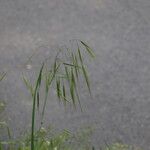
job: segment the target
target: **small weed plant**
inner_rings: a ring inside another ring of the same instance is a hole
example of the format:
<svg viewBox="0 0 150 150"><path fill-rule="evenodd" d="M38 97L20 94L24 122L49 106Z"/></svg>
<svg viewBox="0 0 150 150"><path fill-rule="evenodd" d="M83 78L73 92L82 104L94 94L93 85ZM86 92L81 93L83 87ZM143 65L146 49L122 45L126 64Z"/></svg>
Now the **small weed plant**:
<svg viewBox="0 0 150 150"><path fill-rule="evenodd" d="M45 89L44 96L44 102L42 110L41 125L40 129L41 129L43 122L44 115L48 97L48 95L52 87L52 85L55 85L56 92L58 97L59 101L66 105L67 102L72 103L75 108L77 103L81 106L80 103L79 94L77 88L79 77L83 77L85 80L88 89L90 93L91 93L89 80L87 71L86 66L84 62L84 58L83 55L82 50L84 50L88 53L90 57L94 57L94 54L92 50L87 44L82 41L76 41L76 50L70 50L72 49L66 47L66 49L59 49L59 50L55 58L53 65L49 68L48 69L46 61L43 62L40 69L36 80L34 85L32 85L23 75L23 79L25 83L31 94L33 102L32 109L32 117L31 138L31 150L35 150L35 144L37 139L35 137L35 125L38 123L35 123L36 112L36 108L39 109L40 95L41 88L42 86L40 85L43 85ZM83 47L81 50L81 46Z"/></svg>
<svg viewBox="0 0 150 150"><path fill-rule="evenodd" d="M30 136L27 136L24 140L12 141L10 137L10 142L0 142L0 150L4 148L8 149L29 150L71 150L74 148L68 143L72 142L68 140L73 138L74 136L67 131L63 131L63 132L52 137L48 137L47 132L45 128L43 128L43 124L44 116L48 98L51 88L55 88L59 102L66 106L70 102L75 108L78 104L82 110L77 86L81 78L83 78L88 89L90 94L91 93L89 80L88 75L87 67L85 63L85 58L84 53L88 54L92 58L94 58L94 54L91 48L84 42L79 40L75 40L76 47L73 51L73 49L66 46L64 50L60 48L55 57L53 64L49 65L47 59L43 61L40 68L33 85L27 78L27 77L23 75L23 80L25 84L31 95L33 104L32 105L32 114L31 131ZM36 125L40 122L36 122L36 114L39 109L40 105L42 104L41 116L40 125ZM1 122L1 126L7 128L8 134L10 136L9 129L5 122ZM0 82L4 78L5 74L3 73L0 77ZM43 93L41 93L44 86L44 99L43 97ZM41 126L38 130L36 126ZM41 104L41 98L43 103ZM42 98L41 97L42 94Z"/></svg>
<svg viewBox="0 0 150 150"><path fill-rule="evenodd" d="M87 68L86 62L85 55L87 55L92 58L96 57L95 56L93 50L84 42L80 40L74 40L75 45L74 49L70 48L66 46L62 50L61 47L55 57L53 64L48 64L48 59L43 61L35 79L34 84L32 84L28 78L24 75L22 76L25 84L31 95L32 99L32 114L31 131L27 135L22 138L18 140L12 140L11 133L9 128L5 122L0 122L0 127L6 130L10 141L0 141L0 150L60 150L97 150L87 142L85 142L89 134L88 130L84 130L77 133L72 133L66 130L60 133L53 134L51 130L43 128L43 122L46 109L47 102L49 94L52 88L54 88L57 94L57 97L60 103L61 103L65 106L69 103L71 103L75 109L79 105L82 111L82 107L80 103L80 99L78 90L78 86L81 78L85 81L85 84L90 94L91 94L91 90L90 85ZM103 149L106 150L130 150L131 147L117 143ZM40 122L36 122L36 116L37 111L41 110L41 117ZM0 81L7 75L3 72L0 76ZM4 103L0 103L0 107L2 107ZM139 150L138 148L133 150ZM44 92L42 91L44 87ZM37 130L37 126L39 127Z"/></svg>

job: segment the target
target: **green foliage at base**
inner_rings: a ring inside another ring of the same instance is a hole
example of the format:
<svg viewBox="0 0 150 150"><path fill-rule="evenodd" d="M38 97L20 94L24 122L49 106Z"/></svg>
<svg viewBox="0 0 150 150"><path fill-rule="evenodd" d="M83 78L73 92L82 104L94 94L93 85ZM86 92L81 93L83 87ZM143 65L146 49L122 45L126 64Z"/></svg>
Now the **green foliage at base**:
<svg viewBox="0 0 150 150"><path fill-rule="evenodd" d="M119 143L115 143L113 144L109 146L108 145L106 149L105 147L105 150L142 150L136 147L132 146L131 146L124 144Z"/></svg>
<svg viewBox="0 0 150 150"><path fill-rule="evenodd" d="M41 128L35 135L35 142L34 140L35 146L35 150L90 150L92 149L89 142L89 135L91 131L87 128L81 130L75 133L72 133L66 130L63 131L59 133L53 133L53 131L46 130L45 128ZM31 139L29 135L25 136L21 139L15 141L11 140L2 142L0 142L0 150L5 150L3 149L12 150L31 150L30 143L31 145Z"/></svg>

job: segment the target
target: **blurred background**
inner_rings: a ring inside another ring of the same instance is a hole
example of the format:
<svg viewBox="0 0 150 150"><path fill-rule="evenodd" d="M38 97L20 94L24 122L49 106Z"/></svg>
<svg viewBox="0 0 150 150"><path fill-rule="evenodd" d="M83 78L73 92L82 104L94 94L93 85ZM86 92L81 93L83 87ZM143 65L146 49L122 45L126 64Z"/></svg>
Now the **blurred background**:
<svg viewBox="0 0 150 150"><path fill-rule="evenodd" d="M55 95L52 95L48 103L45 119L48 124L52 124L57 128L75 130L83 126L90 126L95 128L92 139L94 143L98 145L105 144L105 140L109 143L119 141L125 143L139 146L146 150L150 149L150 83L150 0L0 0L0 72L8 72L5 78L0 85L0 100L6 104L5 110L0 116L1 120L6 120L14 133L14 137L17 137L30 127L31 110L32 102L31 98L22 80L22 72L25 72L32 77L38 68L41 61L48 55L53 58L59 46L66 44L73 39L80 39L86 42L92 48L96 55L96 59L89 63L89 73L93 97L91 98L87 90L81 88L81 102L84 108L83 112L70 109L64 110L64 107L58 105ZM36 52L31 61L26 63L29 57Z"/></svg>

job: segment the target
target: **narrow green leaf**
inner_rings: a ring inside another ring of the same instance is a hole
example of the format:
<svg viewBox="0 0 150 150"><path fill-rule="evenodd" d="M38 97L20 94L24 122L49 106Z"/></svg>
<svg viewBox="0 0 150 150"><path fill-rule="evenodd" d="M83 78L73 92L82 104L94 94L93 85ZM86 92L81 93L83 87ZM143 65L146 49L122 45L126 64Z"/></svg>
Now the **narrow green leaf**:
<svg viewBox="0 0 150 150"><path fill-rule="evenodd" d="M38 94L36 93L39 93L40 87L41 85L42 75L44 64L45 63L43 63L40 69L40 71L37 79L36 84L33 95L35 98L35 100L37 100L37 96Z"/></svg>
<svg viewBox="0 0 150 150"><path fill-rule="evenodd" d="M83 111L82 108L81 101L80 103L80 99L77 88L76 86L75 89L76 95L78 102L80 108L82 112Z"/></svg>
<svg viewBox="0 0 150 150"><path fill-rule="evenodd" d="M2 143L0 141L0 150L2 150Z"/></svg>
<svg viewBox="0 0 150 150"><path fill-rule="evenodd" d="M30 92L33 98L33 92L34 94L33 90L34 91L32 86L29 81L28 81L24 75L22 76L23 78L23 80L27 88Z"/></svg>
<svg viewBox="0 0 150 150"><path fill-rule="evenodd" d="M39 76L37 82L38 85L36 86L40 86L41 85L42 73L44 67L44 63L43 63L39 73Z"/></svg>
<svg viewBox="0 0 150 150"><path fill-rule="evenodd" d="M75 88L75 83L74 78L73 69L71 69L71 77L70 88L70 92L73 104L75 107L75 90L74 92Z"/></svg>
<svg viewBox="0 0 150 150"><path fill-rule="evenodd" d="M46 93L48 93L49 87L51 83L52 78L52 74L53 74L51 70L47 72L46 73L45 81L46 89Z"/></svg>
<svg viewBox="0 0 150 150"><path fill-rule="evenodd" d="M76 82L74 74L74 69L71 69L72 83L73 81L74 87L76 87Z"/></svg>
<svg viewBox="0 0 150 150"><path fill-rule="evenodd" d="M45 96L48 92L49 87L48 84L48 80L49 82L48 77L48 73L46 73L45 78Z"/></svg>
<svg viewBox="0 0 150 150"><path fill-rule="evenodd" d="M63 86L63 97L62 97L64 101L63 100L64 104L65 105L66 105L66 101L68 101L66 95L66 91L64 83Z"/></svg>
<svg viewBox="0 0 150 150"><path fill-rule="evenodd" d="M2 75L0 75L0 81L3 80L3 79L6 75L6 73L2 73Z"/></svg>
<svg viewBox="0 0 150 150"><path fill-rule="evenodd" d="M81 64L83 65L83 60L79 46L80 45L76 45L78 46L78 53Z"/></svg>
<svg viewBox="0 0 150 150"><path fill-rule="evenodd" d="M78 66L78 64L76 60L76 55L72 53L72 59L73 65L76 67L74 67L77 80L78 78L78 68L75 66Z"/></svg>
<svg viewBox="0 0 150 150"><path fill-rule="evenodd" d="M51 68L53 69L49 71L46 83L46 92L45 96L44 103L42 110L42 117L41 122L43 122L43 119L45 111L47 101L48 93L50 87L56 76L56 74L58 70L61 65L62 64L57 64L59 65L53 65L56 67ZM56 62L56 57L55 60Z"/></svg>
<svg viewBox="0 0 150 150"><path fill-rule="evenodd" d="M80 40L81 44L85 47L89 54L93 57L95 57L95 55L92 49L84 42Z"/></svg>
<svg viewBox="0 0 150 150"><path fill-rule="evenodd" d="M39 111L39 92L37 92L37 107Z"/></svg>
<svg viewBox="0 0 150 150"><path fill-rule="evenodd" d="M92 146L92 150L95 150L94 146Z"/></svg>
<svg viewBox="0 0 150 150"><path fill-rule="evenodd" d="M12 135L11 137L11 132L8 126L7 127L7 131L9 139L11 139Z"/></svg>
<svg viewBox="0 0 150 150"><path fill-rule="evenodd" d="M44 63L43 63L41 68L36 82L35 87L33 94L33 99L32 114L32 120L31 135L31 150L34 150L35 143L34 138L35 122L35 115L36 101L36 96L37 90L38 92L41 84L42 74L44 66Z"/></svg>
<svg viewBox="0 0 150 150"><path fill-rule="evenodd" d="M75 67L76 68L80 68L80 67L74 64L64 63L62 63L66 66Z"/></svg>
<svg viewBox="0 0 150 150"><path fill-rule="evenodd" d="M76 72L75 68L74 70L73 68L71 71L72 79L72 81L74 85L74 91L78 101L81 111L82 111L82 106L81 105L79 96L77 88L76 81L74 73L74 71L75 69L75 74ZM77 78L77 80L78 80L78 79Z"/></svg>
<svg viewBox="0 0 150 150"><path fill-rule="evenodd" d="M82 65L82 69L85 80L90 93L91 95L90 85L88 75L85 67L83 66Z"/></svg>
<svg viewBox="0 0 150 150"><path fill-rule="evenodd" d="M55 60L53 68L54 72L55 72L57 65L57 58L55 58Z"/></svg>
<svg viewBox="0 0 150 150"><path fill-rule="evenodd" d="M66 98L66 90L64 84L63 87L63 97Z"/></svg>
<svg viewBox="0 0 150 150"><path fill-rule="evenodd" d="M57 96L60 100L61 96L61 92L60 94L61 91L60 86L60 80L58 79L57 78L56 83L57 95Z"/></svg>

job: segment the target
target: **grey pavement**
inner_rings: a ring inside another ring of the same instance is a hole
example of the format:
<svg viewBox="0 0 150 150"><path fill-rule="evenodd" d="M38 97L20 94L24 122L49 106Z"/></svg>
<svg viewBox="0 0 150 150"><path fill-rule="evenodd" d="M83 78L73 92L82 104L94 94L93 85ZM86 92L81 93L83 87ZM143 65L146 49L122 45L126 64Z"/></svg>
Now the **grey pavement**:
<svg viewBox="0 0 150 150"><path fill-rule="evenodd" d="M21 78L22 72L26 72L32 75L36 69L39 61L48 54L53 57L56 45L62 45L66 43L71 39L81 39L85 41L92 47L96 54L96 58L89 66L90 77L92 86L93 96L92 100L88 95L88 92L82 88L81 101L86 110L82 114L81 111L65 110L57 104L55 97L51 97L51 100L48 105L45 119L47 123L52 123L57 127L75 130L81 126L89 125L95 127L93 138L94 143L98 145L103 145L106 141L110 142L120 141L124 143L140 146L145 150L150 150L150 0L0 0L0 72L4 71L8 72L5 80L0 85L0 98L6 102L6 108L1 117L6 116L9 125L16 135L13 136L19 136L25 129L29 129L29 125L31 113L31 106L32 102ZM39 54L35 56L31 67L24 64L28 58L36 49ZM41 49L39 45L45 45Z"/></svg>

